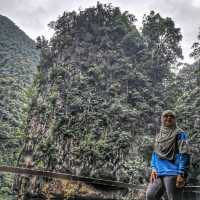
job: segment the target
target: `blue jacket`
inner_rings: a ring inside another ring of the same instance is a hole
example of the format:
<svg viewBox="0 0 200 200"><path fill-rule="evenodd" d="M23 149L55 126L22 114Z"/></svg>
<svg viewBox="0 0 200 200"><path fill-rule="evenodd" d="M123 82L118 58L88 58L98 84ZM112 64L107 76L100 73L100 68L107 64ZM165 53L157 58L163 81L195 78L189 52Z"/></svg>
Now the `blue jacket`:
<svg viewBox="0 0 200 200"><path fill-rule="evenodd" d="M189 168L190 160L190 155L187 153L179 153L178 150L175 156L175 160L173 161L171 161L159 158L159 156L154 151L152 154L151 163L151 167L157 172L158 176L174 175L185 174ZM178 145L177 150L178 148L179 150L179 146L183 144L187 144L188 146L188 134L185 132L180 132L177 137L177 141Z"/></svg>

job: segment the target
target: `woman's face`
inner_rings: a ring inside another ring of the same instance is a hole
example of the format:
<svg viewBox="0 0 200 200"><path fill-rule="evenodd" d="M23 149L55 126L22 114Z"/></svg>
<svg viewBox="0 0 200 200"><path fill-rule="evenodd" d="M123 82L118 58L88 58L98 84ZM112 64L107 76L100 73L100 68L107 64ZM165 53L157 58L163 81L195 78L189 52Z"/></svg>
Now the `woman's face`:
<svg viewBox="0 0 200 200"><path fill-rule="evenodd" d="M165 114L163 117L163 122L164 126L169 127L173 127L175 125L175 121L176 121L174 116L170 114Z"/></svg>

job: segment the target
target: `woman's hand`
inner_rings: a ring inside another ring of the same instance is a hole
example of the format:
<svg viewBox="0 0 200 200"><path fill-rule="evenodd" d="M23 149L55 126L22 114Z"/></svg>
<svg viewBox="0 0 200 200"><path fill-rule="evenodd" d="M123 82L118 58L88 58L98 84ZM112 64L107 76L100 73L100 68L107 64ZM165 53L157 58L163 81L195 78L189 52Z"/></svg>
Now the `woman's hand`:
<svg viewBox="0 0 200 200"><path fill-rule="evenodd" d="M185 177L181 175L178 175L176 179L176 187L180 189L184 187L186 182Z"/></svg>
<svg viewBox="0 0 200 200"><path fill-rule="evenodd" d="M157 174L155 170L152 170L150 178L150 183L153 183L157 177Z"/></svg>

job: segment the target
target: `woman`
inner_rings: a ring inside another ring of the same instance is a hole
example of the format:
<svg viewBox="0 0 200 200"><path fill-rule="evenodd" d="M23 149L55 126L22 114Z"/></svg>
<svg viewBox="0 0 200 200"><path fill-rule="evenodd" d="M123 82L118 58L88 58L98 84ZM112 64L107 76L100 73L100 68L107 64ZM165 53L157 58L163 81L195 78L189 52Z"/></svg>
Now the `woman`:
<svg viewBox="0 0 200 200"><path fill-rule="evenodd" d="M152 172L150 178L150 182L147 189L146 196L146 200L160 200L166 190L166 192L169 200L178 200L180 195L180 190L185 184L185 180L187 172L189 165L190 156L189 155L188 136L186 132L177 127L176 122L176 115L172 110L167 110L162 113L161 120L161 125L160 132L156 136L154 150L152 154L151 164Z"/></svg>

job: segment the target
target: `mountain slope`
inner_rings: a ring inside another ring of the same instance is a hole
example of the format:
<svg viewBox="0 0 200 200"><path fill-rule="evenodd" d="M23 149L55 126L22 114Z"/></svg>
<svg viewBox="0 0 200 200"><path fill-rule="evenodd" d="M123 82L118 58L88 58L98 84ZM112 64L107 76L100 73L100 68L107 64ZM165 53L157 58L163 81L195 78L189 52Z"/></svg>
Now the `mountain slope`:
<svg viewBox="0 0 200 200"><path fill-rule="evenodd" d="M144 170L149 160L145 160L150 153L146 153L149 149L148 145L152 143L152 134L155 130L164 104L157 94L148 77L143 71L146 48L142 38L134 24L135 17L126 12L121 13L120 8L98 4L97 7L89 8L79 13L72 12L63 14L56 23L50 23L56 32L49 44L44 38L38 38L38 47L41 47L42 56L36 81L37 93L32 101L27 128L26 148L20 163L23 164L26 153L32 152L35 168L39 167L86 176L137 183L145 181ZM22 191L27 192L26 184L21 186ZM147 145L146 149L141 147Z"/></svg>
<svg viewBox="0 0 200 200"><path fill-rule="evenodd" d="M24 94L26 88L32 84L33 79L33 75L36 71L36 67L39 61L39 52L35 49L35 45L33 40L32 40L10 20L6 17L0 15L0 137L3 138L11 137L15 137L17 130L23 125L22 123L24 115L23 112L23 108L26 102L26 98ZM5 139L1 143L1 147L7 152L7 145L11 147L10 140L9 142Z"/></svg>

